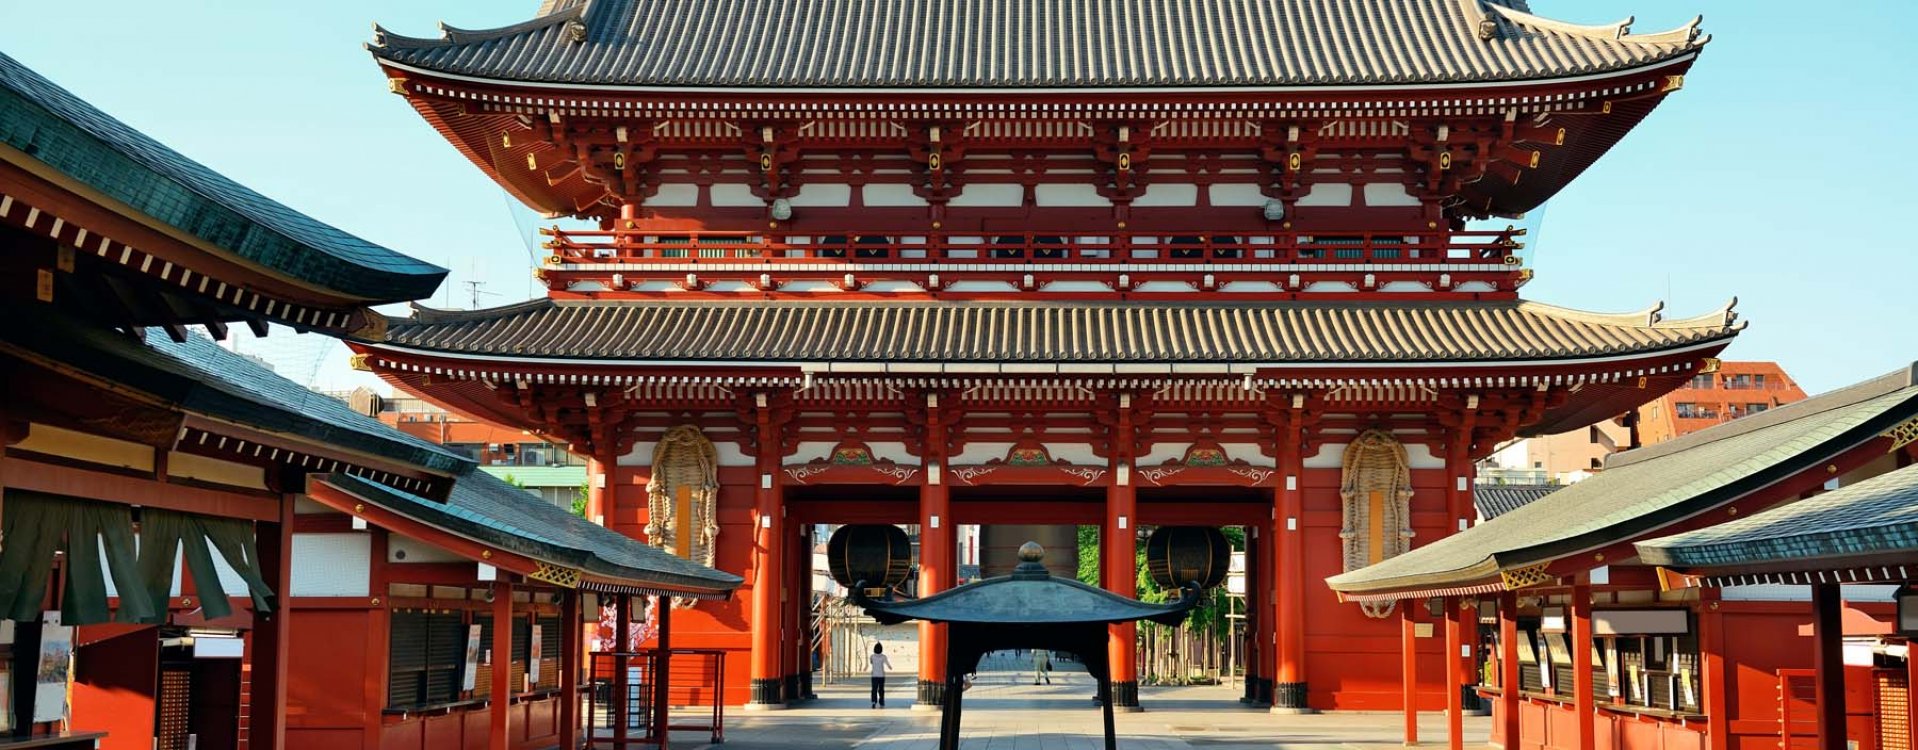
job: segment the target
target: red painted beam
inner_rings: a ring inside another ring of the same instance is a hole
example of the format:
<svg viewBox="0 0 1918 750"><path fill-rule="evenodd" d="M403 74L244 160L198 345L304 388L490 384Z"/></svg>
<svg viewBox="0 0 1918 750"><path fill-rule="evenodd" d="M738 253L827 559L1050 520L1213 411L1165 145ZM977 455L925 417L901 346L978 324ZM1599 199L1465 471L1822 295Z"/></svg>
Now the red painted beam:
<svg viewBox="0 0 1918 750"><path fill-rule="evenodd" d="M243 490L220 490L158 481L151 478L33 461L16 454L0 458L0 469L4 474L7 487L116 503L137 502L144 506L207 515L256 521L277 521L280 516L280 499L271 493Z"/></svg>

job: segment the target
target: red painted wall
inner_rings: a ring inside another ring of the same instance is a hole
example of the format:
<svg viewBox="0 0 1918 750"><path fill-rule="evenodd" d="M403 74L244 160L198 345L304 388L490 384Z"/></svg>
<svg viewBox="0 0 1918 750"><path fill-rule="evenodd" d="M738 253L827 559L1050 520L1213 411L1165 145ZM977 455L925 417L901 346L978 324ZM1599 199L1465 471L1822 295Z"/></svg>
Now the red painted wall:
<svg viewBox="0 0 1918 750"><path fill-rule="evenodd" d="M292 643L288 676L287 743L289 750L348 748L364 748L367 727L380 717L370 714L370 705L383 703L383 699L369 702L362 689L371 668L384 669L386 654L370 654L368 645L375 642L375 629L384 627L384 620L368 609L298 609L291 619Z"/></svg>
<svg viewBox="0 0 1918 750"><path fill-rule="evenodd" d="M115 625L77 627L72 704L73 726L109 733L99 746L104 750L151 750L153 745L158 677L158 628Z"/></svg>

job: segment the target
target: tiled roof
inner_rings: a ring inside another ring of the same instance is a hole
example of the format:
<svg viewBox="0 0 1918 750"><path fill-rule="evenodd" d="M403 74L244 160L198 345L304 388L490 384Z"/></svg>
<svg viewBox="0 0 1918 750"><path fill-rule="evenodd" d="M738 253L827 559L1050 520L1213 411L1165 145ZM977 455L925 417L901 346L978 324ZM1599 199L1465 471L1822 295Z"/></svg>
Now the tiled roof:
<svg viewBox="0 0 1918 750"><path fill-rule="evenodd" d="M1554 491L1562 489L1561 485L1489 485L1481 484L1474 487L1474 504L1481 519L1489 520L1528 504Z"/></svg>
<svg viewBox="0 0 1918 750"><path fill-rule="evenodd" d="M394 429L355 411L342 401L309 390L203 336L189 335L181 343L149 330L140 342L116 331L90 325L25 304L0 305L0 315L10 320L33 321L31 325L0 326L0 344L10 345L166 401L189 413L214 417L270 433L296 436L313 442L381 456L439 473L456 473L473 463L436 445Z"/></svg>
<svg viewBox="0 0 1918 750"><path fill-rule="evenodd" d="M1334 590L1349 593L1441 591L1479 583L1508 571L1639 537L1822 464L1842 452L1918 414L1918 365L1859 384L1691 434L1656 446L1613 455L1600 473L1495 518L1380 563L1327 579Z"/></svg>
<svg viewBox="0 0 1918 750"><path fill-rule="evenodd" d="M1469 361L1591 357L1647 352L1728 339L1744 327L1728 309L1689 320L1655 321L1646 313L1602 316L1530 302L1320 302L1220 303L931 301L925 302L758 302L540 301L466 313L418 309L415 317L390 322L387 343L414 350L535 358L794 362L932 362L1215 363L1373 361Z"/></svg>
<svg viewBox="0 0 1918 750"><path fill-rule="evenodd" d="M0 142L112 199L256 265L342 295L379 302L406 301L430 296L447 272L442 269L363 240L271 200L178 153L104 113L4 54L0 54Z"/></svg>
<svg viewBox="0 0 1918 750"><path fill-rule="evenodd" d="M510 27L473 31L444 27L439 39L408 38L376 28L375 56L401 65L485 79L616 86L793 88L1144 87L1243 87L1476 82L1559 78L1646 66L1690 54L1706 42L1693 23L1668 32L1631 35L1623 23L1582 27L1532 16L1523 0L590 0L546 2L543 16Z"/></svg>
<svg viewBox="0 0 1918 750"><path fill-rule="evenodd" d="M744 582L742 578L689 561L583 519L479 470L472 470L457 478L446 503L436 502L355 477L339 474L330 475L323 481L350 494L439 529L484 542L532 558L602 576L636 588L664 587L667 592L724 597Z"/></svg>
<svg viewBox="0 0 1918 750"><path fill-rule="evenodd" d="M1641 560L1648 564L1687 568L1792 564L1832 567L1838 560L1899 553L1918 561L1918 466L1911 466L1764 512L1689 532L1636 543Z"/></svg>

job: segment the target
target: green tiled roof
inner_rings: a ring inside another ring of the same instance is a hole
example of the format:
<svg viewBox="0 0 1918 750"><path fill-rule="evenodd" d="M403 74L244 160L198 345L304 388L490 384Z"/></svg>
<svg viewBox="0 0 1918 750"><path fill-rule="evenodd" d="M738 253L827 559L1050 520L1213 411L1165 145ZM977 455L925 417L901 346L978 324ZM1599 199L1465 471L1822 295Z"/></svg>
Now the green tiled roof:
<svg viewBox="0 0 1918 750"><path fill-rule="evenodd" d="M1818 465L1918 413L1918 368L1912 368L1645 448L1612 456L1603 472L1457 534L1436 541L1380 563L1326 579L1332 588L1345 593L1428 592L1482 584L1502 572L1637 538Z"/></svg>
<svg viewBox="0 0 1918 750"><path fill-rule="evenodd" d="M0 316L32 324L0 326L0 341L175 404L186 412L219 418L267 432L295 435L312 441L381 456L436 472L451 474L465 471L473 462L358 413L339 400L313 392L202 336L189 335L184 342L174 342L165 335L150 333L140 343L116 331L88 325L66 315L50 314L45 306L21 303L0 306Z"/></svg>
<svg viewBox="0 0 1918 750"><path fill-rule="evenodd" d="M324 481L350 494L432 526L533 558L626 582L635 587L657 586L694 595L724 596L743 583L743 578L688 561L576 516L477 469L458 477L446 503L436 502L342 473L328 476Z"/></svg>
<svg viewBox="0 0 1918 750"><path fill-rule="evenodd" d="M1742 566L1774 566L1794 563L1835 565L1844 559L1903 554L1918 562L1918 466L1911 466L1751 516L1694 531L1636 543L1641 560L1648 564L1687 568Z"/></svg>
<svg viewBox="0 0 1918 750"><path fill-rule="evenodd" d="M502 479L510 476L514 481L527 488L564 487L584 487L587 480L586 466L483 466L478 467L491 476Z"/></svg>
<svg viewBox="0 0 1918 750"><path fill-rule="evenodd" d="M167 224L258 265L339 294L379 303L413 300L430 296L446 274L445 270L369 242L314 219L266 197L178 153L104 113L7 56L0 53L0 144L12 147L79 182Z"/></svg>

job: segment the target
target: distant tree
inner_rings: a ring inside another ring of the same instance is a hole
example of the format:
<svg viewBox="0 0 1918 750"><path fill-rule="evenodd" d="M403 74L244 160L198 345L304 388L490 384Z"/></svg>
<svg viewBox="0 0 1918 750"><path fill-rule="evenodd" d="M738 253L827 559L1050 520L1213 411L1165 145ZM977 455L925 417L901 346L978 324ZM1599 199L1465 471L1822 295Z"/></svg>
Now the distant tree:
<svg viewBox="0 0 1918 750"><path fill-rule="evenodd" d="M526 489L524 482L511 473L507 473L500 477L502 481L514 487L522 489Z"/></svg>
<svg viewBox="0 0 1918 750"><path fill-rule="evenodd" d="M1095 587L1101 584L1099 533L1099 526L1082 525L1076 527L1077 568L1077 579L1081 582Z"/></svg>
<svg viewBox="0 0 1918 750"><path fill-rule="evenodd" d="M570 510L574 515L582 518L586 518L586 512L588 504L588 489L583 485L576 488L570 506Z"/></svg>

